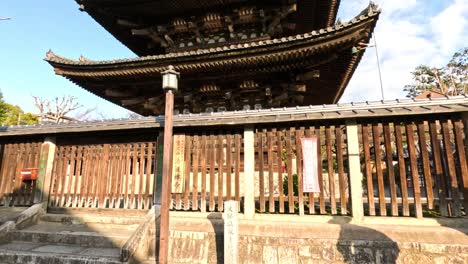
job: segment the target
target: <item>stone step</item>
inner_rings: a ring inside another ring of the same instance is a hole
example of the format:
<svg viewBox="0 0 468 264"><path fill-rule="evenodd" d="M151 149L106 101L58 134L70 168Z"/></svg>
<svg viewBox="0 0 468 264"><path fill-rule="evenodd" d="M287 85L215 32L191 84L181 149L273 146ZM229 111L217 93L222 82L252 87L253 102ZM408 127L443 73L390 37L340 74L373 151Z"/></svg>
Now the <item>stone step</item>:
<svg viewBox="0 0 468 264"><path fill-rule="evenodd" d="M52 263L69 264L80 264L84 263L89 264L123 264L120 260L120 248L107 248L83 247L74 245L41 243L34 243L19 241L13 241L7 244L0 245L0 263L5 264L14 264L18 263L31 264L48 264Z"/></svg>
<svg viewBox="0 0 468 264"><path fill-rule="evenodd" d="M139 225L125 225L103 224L64 224L56 222L41 222L22 230L14 231L8 234L9 240L15 240L38 243L60 243L73 244L79 246L110 247L122 247L138 226Z"/></svg>
<svg viewBox="0 0 468 264"><path fill-rule="evenodd" d="M156 264L158 263L156 258L152 257L150 258L149 258L146 260L140 263L143 264Z"/></svg>
<svg viewBox="0 0 468 264"><path fill-rule="evenodd" d="M144 217L140 216L134 216L128 217L120 215L113 216L103 215L79 214L74 215L64 214L53 214L49 213L42 216L39 220L46 222L55 222L67 224L86 224L90 223L103 224L128 225L139 225L143 221Z"/></svg>
<svg viewBox="0 0 468 264"><path fill-rule="evenodd" d="M98 248L115 247L120 247L124 245L127 240L128 240L129 236L109 235L105 236L101 234L93 232L52 232L30 231L26 231L15 231L8 234L11 240L15 240L27 242L40 243L64 244L81 246L84 247L94 247Z"/></svg>

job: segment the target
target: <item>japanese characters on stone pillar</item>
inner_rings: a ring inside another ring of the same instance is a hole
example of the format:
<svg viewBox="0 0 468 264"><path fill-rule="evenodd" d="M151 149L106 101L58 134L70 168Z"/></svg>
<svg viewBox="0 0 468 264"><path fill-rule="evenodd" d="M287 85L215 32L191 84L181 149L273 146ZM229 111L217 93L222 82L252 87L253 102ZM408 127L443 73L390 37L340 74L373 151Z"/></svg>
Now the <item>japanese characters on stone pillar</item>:
<svg viewBox="0 0 468 264"><path fill-rule="evenodd" d="M238 218L238 201L225 201L224 204L224 264L238 264L238 243L239 239Z"/></svg>

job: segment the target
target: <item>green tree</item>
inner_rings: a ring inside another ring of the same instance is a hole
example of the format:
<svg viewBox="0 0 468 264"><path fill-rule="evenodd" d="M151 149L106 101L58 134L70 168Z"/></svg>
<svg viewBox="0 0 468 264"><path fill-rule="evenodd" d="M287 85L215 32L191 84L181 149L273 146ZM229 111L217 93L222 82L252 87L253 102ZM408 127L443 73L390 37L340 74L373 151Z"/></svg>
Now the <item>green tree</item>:
<svg viewBox="0 0 468 264"><path fill-rule="evenodd" d="M468 46L455 53L452 58L446 66L441 68L437 68L424 65L420 65L412 72L414 83L404 87L404 91L407 92L407 97L413 98L426 91L433 91L448 95L459 95L467 93L468 85Z"/></svg>
<svg viewBox="0 0 468 264"><path fill-rule="evenodd" d="M4 126L17 125L35 124L39 123L39 118L35 115L30 113L26 113L18 106L13 105L8 103L4 101L2 96L0 92L0 125Z"/></svg>

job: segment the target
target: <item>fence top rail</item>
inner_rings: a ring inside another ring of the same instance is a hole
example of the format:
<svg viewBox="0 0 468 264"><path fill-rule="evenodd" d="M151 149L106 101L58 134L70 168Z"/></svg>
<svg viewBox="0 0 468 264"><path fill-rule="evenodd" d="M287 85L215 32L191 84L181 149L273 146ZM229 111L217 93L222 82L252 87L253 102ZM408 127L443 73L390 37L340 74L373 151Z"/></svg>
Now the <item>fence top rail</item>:
<svg viewBox="0 0 468 264"><path fill-rule="evenodd" d="M395 116L450 113L468 111L468 95L441 98L425 99L403 99L387 101L380 101L325 105L291 107L225 112L190 114L182 114L174 116L174 127L214 126L225 125L242 125L264 123L270 123L313 120L342 119ZM50 134L81 132L91 132L133 129L156 128L164 126L164 116L155 116L132 119L120 119L100 121L76 122L57 124L24 125L20 126L0 127L0 137L19 135Z"/></svg>

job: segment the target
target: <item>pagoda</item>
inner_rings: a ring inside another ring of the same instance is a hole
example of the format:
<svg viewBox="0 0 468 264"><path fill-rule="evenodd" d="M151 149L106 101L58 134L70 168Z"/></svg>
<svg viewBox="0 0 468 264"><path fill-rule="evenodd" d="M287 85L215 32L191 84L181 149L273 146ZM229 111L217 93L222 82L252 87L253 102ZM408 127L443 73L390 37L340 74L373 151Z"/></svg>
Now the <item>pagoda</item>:
<svg viewBox="0 0 468 264"><path fill-rule="evenodd" d="M350 22L341 22L336 19L340 1L296 0L142 0L135 1L117 0L76 0L81 10L86 12L114 36L136 54L136 58L105 61L95 61L82 57L77 60L66 59L49 51L45 59L54 67L55 72L98 96L144 116L164 114L164 92L161 88L161 73L171 65L181 74L179 89L175 97L174 113L190 113L215 112L337 103L359 63L368 44L380 13L375 5L371 4Z"/></svg>

